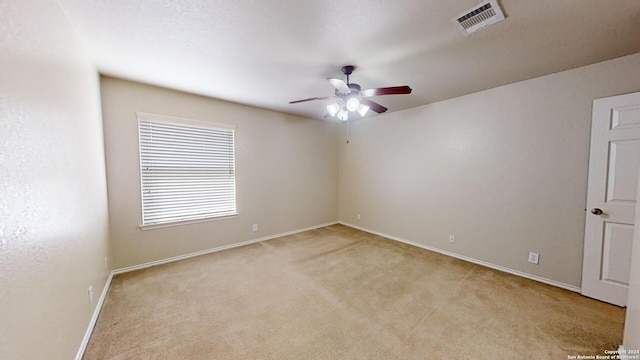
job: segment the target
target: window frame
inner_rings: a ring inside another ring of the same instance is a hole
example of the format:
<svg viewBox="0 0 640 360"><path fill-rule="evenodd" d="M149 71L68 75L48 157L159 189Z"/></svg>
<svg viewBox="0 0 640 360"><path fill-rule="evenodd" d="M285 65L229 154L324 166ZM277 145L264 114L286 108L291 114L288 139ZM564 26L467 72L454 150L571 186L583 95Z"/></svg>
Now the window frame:
<svg viewBox="0 0 640 360"><path fill-rule="evenodd" d="M140 229L145 230L183 225L204 222L234 218L238 216L237 197L237 180L235 134L236 127L232 125L199 120L141 112L136 112L137 118L138 161L140 193ZM147 122L177 126L218 130L231 132L231 145L233 172L233 195L234 211L223 214L183 220L176 220L148 223L145 224L145 209L143 177L143 157L142 155L143 147L141 135L141 122Z"/></svg>

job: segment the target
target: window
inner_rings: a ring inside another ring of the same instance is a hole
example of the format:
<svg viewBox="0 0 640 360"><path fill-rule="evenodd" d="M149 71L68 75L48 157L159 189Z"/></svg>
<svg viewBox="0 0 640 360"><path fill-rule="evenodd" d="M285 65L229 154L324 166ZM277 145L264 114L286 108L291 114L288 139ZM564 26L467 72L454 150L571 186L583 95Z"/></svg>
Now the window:
<svg viewBox="0 0 640 360"><path fill-rule="evenodd" d="M175 118L152 114L138 113L140 163L142 202L142 227L223 217L236 214L235 168L234 147L234 127L192 120Z"/></svg>

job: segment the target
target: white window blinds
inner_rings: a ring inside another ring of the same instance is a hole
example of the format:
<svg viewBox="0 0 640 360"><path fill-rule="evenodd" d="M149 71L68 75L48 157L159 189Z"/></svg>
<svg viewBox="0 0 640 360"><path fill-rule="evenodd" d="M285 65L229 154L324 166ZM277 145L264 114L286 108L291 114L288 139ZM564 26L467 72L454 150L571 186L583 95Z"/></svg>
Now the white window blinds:
<svg viewBox="0 0 640 360"><path fill-rule="evenodd" d="M209 123L150 114L138 113L142 202L142 225L154 225L227 216L236 214L235 168L234 149L234 129L225 125L214 125Z"/></svg>

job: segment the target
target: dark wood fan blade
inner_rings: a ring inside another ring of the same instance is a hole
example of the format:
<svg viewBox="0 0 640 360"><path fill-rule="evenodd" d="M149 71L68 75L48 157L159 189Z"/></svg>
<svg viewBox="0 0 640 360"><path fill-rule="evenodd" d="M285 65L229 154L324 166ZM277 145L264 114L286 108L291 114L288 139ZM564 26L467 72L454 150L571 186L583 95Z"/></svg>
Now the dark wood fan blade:
<svg viewBox="0 0 640 360"><path fill-rule="evenodd" d="M360 98L360 103L370 107L370 109L378 113L382 113L388 110L387 108L369 99L365 98Z"/></svg>
<svg viewBox="0 0 640 360"><path fill-rule="evenodd" d="M361 95L369 97L374 96L387 95L406 94L410 94L413 90L408 86L397 86L393 87L389 87L369 89L361 91Z"/></svg>
<svg viewBox="0 0 640 360"><path fill-rule="evenodd" d="M325 97L315 97L304 99L292 101L289 102L289 104L293 104L298 103L310 101L319 100L332 99L337 97L335 96L327 96Z"/></svg>
<svg viewBox="0 0 640 360"><path fill-rule="evenodd" d="M328 78L327 80L337 89L339 93L346 94L350 94L351 90L347 84L342 80L340 79Z"/></svg>

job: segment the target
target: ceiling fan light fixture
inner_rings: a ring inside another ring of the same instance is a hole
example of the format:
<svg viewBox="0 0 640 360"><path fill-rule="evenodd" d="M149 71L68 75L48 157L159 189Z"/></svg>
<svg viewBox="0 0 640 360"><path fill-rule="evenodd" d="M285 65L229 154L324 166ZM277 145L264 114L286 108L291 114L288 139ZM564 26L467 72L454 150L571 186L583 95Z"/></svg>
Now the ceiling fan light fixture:
<svg viewBox="0 0 640 360"><path fill-rule="evenodd" d="M360 103L358 99L354 97L352 98L350 98L346 103L347 110L352 111L356 111L359 109Z"/></svg>
<svg viewBox="0 0 640 360"><path fill-rule="evenodd" d="M360 104L360 105L357 111L358 111L362 118L363 117L364 117L368 111L370 107L365 105Z"/></svg>
<svg viewBox="0 0 640 360"><path fill-rule="evenodd" d="M349 81L349 75L351 75L355 67L351 65L347 65L342 68L343 74L347 77L346 81L334 78L326 78L334 88L334 95L319 97L314 97L291 101L289 103L294 104L311 101L333 99L333 103L326 106L327 112L325 117L336 117L342 121L347 121L349 117L349 112L358 112L362 118L367 114L369 110L379 114L386 112L388 109L382 105L370 99L368 97L387 95L396 95L411 94L412 90L408 85L399 86L385 87L362 90L360 85ZM486 0L489 1L498 1L496 0Z"/></svg>
<svg viewBox="0 0 640 360"><path fill-rule="evenodd" d="M336 103L334 103L326 106L327 111L331 117L334 117L340 110L340 105Z"/></svg>
<svg viewBox="0 0 640 360"><path fill-rule="evenodd" d="M348 113L349 112L345 109L343 109L337 114L337 118L342 121L347 121L349 116Z"/></svg>

